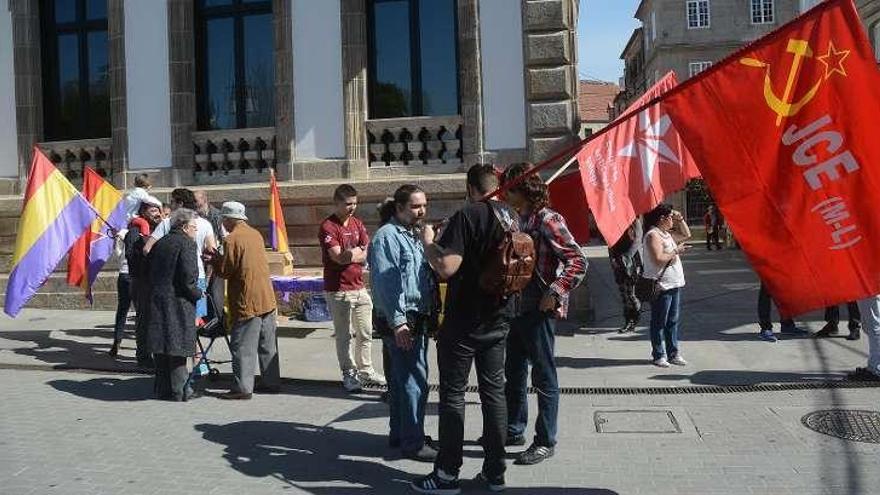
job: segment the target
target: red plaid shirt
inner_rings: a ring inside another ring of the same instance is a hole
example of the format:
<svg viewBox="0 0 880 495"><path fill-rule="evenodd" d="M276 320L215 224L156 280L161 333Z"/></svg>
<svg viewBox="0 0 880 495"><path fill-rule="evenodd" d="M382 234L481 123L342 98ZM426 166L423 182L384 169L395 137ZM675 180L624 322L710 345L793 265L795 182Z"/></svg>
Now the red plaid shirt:
<svg viewBox="0 0 880 495"><path fill-rule="evenodd" d="M565 318L568 312L569 293L580 285L585 277L588 264L586 257L570 232L563 217L551 209L546 207L521 218L521 230L531 236L535 241L536 260L535 275L545 294L552 293L557 295L560 302L556 317Z"/></svg>

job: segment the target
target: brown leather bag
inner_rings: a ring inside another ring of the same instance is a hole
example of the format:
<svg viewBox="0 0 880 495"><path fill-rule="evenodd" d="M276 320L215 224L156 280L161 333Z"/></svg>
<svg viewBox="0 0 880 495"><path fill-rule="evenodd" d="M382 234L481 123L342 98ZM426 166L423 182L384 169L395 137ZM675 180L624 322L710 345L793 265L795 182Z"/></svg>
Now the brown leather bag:
<svg viewBox="0 0 880 495"><path fill-rule="evenodd" d="M480 287L486 292L503 298L522 291L528 284L532 277L536 261L534 242L531 236L519 231L518 223L507 214L500 212L489 200L488 204L504 230L501 240L495 247L489 250L479 282Z"/></svg>

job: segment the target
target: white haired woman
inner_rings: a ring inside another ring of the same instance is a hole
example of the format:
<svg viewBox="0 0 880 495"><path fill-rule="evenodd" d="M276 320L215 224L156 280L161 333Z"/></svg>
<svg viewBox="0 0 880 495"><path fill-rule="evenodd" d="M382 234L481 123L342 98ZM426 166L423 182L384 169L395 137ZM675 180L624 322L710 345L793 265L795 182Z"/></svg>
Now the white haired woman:
<svg viewBox="0 0 880 495"><path fill-rule="evenodd" d="M197 284L198 269L196 255L197 213L189 209L181 208L172 213L170 220L170 232L155 243L149 254L151 290L149 314L149 347L154 356L156 368L155 392L160 400L186 401L193 396L193 391L186 386L188 374L186 366L187 358L194 354L196 335L195 319L196 303L203 295Z"/></svg>

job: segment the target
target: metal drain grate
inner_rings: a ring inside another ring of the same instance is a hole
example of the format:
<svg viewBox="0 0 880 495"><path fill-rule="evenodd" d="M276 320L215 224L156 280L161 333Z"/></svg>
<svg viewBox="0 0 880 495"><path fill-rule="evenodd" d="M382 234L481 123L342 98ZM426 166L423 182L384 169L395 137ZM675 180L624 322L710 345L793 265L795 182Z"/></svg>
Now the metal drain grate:
<svg viewBox="0 0 880 495"><path fill-rule="evenodd" d="M802 424L811 430L834 437L852 441L870 443L880 443L880 412L875 411L831 409L812 412L804 416L801 420Z"/></svg>

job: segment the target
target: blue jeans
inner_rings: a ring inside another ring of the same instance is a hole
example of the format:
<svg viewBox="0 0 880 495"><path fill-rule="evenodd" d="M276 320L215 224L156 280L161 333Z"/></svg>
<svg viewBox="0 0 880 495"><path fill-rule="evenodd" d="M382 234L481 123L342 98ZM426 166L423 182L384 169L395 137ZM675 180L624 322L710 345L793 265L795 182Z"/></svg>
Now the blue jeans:
<svg viewBox="0 0 880 495"><path fill-rule="evenodd" d="M207 287L207 278L198 278L197 281L197 287L202 290L203 296L197 301L195 311L195 315L198 319L198 317L204 317L208 315L207 306L207 300L205 294Z"/></svg>
<svg viewBox="0 0 880 495"><path fill-rule="evenodd" d="M650 334L652 346L652 358L656 359L669 357L670 359L676 357L679 353L679 343L678 339L680 315L680 300L681 288L676 288L661 292L656 300L651 303L651 311Z"/></svg>
<svg viewBox="0 0 880 495"><path fill-rule="evenodd" d="M557 425L559 402L559 387L554 357L555 337L555 320L538 311L531 311L513 320L507 342L507 354L505 366L506 384L505 388L508 416L507 437L524 435L528 421L527 381L528 365L532 363L531 382L538 395L538 417L536 421L534 443L541 446L552 447L556 444Z"/></svg>
<svg viewBox="0 0 880 495"><path fill-rule="evenodd" d="M383 336L383 344L390 352L390 373L386 370L389 394L388 401L390 410L389 429L389 440L400 444L401 450L409 452L421 449L424 444L424 422L428 392L427 376L428 372L427 358L428 346L428 338L423 332L413 336L413 348L408 351L398 347L393 336Z"/></svg>

